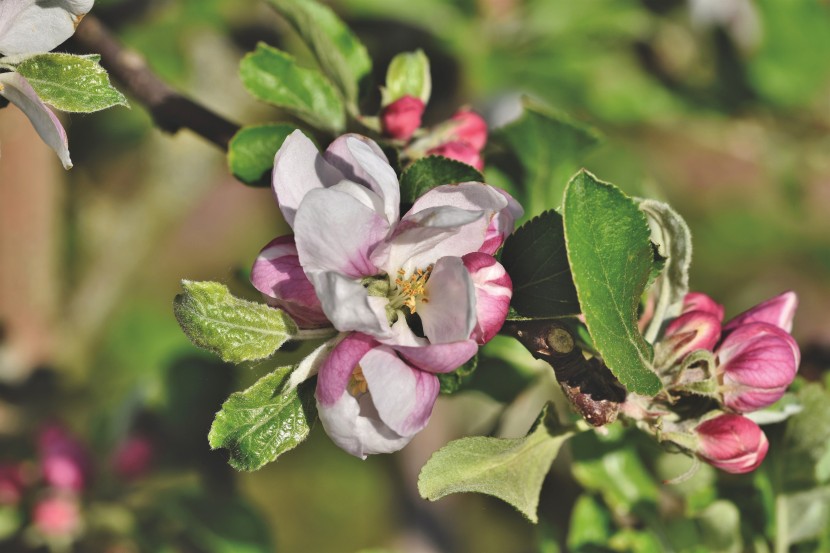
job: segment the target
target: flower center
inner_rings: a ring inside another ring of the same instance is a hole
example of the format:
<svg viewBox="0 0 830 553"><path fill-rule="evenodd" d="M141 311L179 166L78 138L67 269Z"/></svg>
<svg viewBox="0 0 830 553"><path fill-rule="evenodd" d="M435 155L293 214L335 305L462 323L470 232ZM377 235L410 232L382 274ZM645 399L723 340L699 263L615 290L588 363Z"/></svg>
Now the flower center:
<svg viewBox="0 0 830 553"><path fill-rule="evenodd" d="M368 385L360 365L357 365L350 378L348 385L348 392L354 397L358 397L368 391Z"/></svg>
<svg viewBox="0 0 830 553"><path fill-rule="evenodd" d="M390 291L389 300L390 307L395 310L404 308L408 308L410 314L415 314L418 301L428 303L425 288L434 266L431 264L425 269L418 269L411 274L408 279L405 279L405 272L402 268L397 271L398 276L394 281L395 287Z"/></svg>

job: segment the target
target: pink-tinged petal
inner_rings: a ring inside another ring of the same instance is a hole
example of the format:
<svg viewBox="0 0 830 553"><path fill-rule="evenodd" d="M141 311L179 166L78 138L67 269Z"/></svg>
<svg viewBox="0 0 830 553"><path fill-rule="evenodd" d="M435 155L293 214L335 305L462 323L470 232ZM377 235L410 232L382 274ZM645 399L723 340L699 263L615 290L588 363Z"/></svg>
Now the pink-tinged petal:
<svg viewBox="0 0 830 553"><path fill-rule="evenodd" d="M344 175L324 159L315 146L301 131L296 130L287 137L275 156L272 177L272 188L285 221L293 228L297 209L308 192L312 190L330 187L344 180Z"/></svg>
<svg viewBox="0 0 830 553"><path fill-rule="evenodd" d="M394 349L410 363L419 369L432 373L446 373L455 370L471 359L477 352L478 346L473 339L456 342L437 344L432 344L421 346L408 346L392 345Z"/></svg>
<svg viewBox="0 0 830 553"><path fill-rule="evenodd" d="M365 354L379 344L372 337L359 333L351 333L334 348L319 369L316 390L316 396L319 403L323 405L330 406L337 402L341 396L345 394L351 376Z"/></svg>
<svg viewBox="0 0 830 553"><path fill-rule="evenodd" d="M435 155L444 157L470 165L480 171L484 169L484 161L480 151L467 143L459 141L452 141L440 145L427 151L427 155Z"/></svg>
<svg viewBox="0 0 830 553"><path fill-rule="evenodd" d="M301 263L307 274L320 271L335 271L355 279L379 274L378 268L370 261L369 254L388 233L389 227L387 221L373 210L352 196L339 190L317 189L308 192L298 210L294 221L295 239Z"/></svg>
<svg viewBox="0 0 830 553"><path fill-rule="evenodd" d="M664 336L660 343L661 349L671 352L671 358L680 361L693 351L702 349L712 351L720 338L721 332L720 320L715 315L702 311L691 311L681 315L672 321L666 328Z"/></svg>
<svg viewBox="0 0 830 553"><path fill-rule="evenodd" d="M717 303L707 295L699 292L690 292L684 297L683 304L682 313L694 311L700 311L714 315L719 322L723 320L724 312L723 306Z"/></svg>
<svg viewBox="0 0 830 553"><path fill-rule="evenodd" d="M288 312L302 328L326 325L328 321L312 284L307 277L300 263L293 236L289 235L273 239L260 253L253 265L251 273L251 281L255 288L267 297L269 305L281 308Z"/></svg>
<svg viewBox="0 0 830 553"><path fill-rule="evenodd" d="M474 252L466 255L461 259L471 276L475 290L477 321L471 336L478 344L483 344L489 341L496 335L503 325L507 315L512 294L512 282L504 267L490 255L478 252Z"/></svg>
<svg viewBox="0 0 830 553"><path fill-rule="evenodd" d="M434 375L415 369L399 358L392 349L386 346L380 346L367 352L360 362L372 400L383 422L397 433L403 436L413 435L422 429L427 424L440 388L439 382Z"/></svg>
<svg viewBox="0 0 830 553"><path fill-rule="evenodd" d="M408 274L418 269L424 269L441 257L448 256L457 257L476 250L483 241L487 222L481 211L469 211L452 207L441 206L429 208L414 214L407 215L395 229L392 236L379 245L373 252L371 258L376 265L383 268L387 274L394 274L401 268Z"/></svg>
<svg viewBox="0 0 830 553"><path fill-rule="evenodd" d="M70 495L56 495L39 500L35 505L32 512L32 519L33 525L42 535L65 542L71 542L73 537L81 530L82 520L81 510L77 499Z"/></svg>
<svg viewBox="0 0 830 553"><path fill-rule="evenodd" d="M339 169L348 180L364 186L374 192L382 201L384 207L382 211L391 225L398 221L399 215L400 194L398 180L385 155L376 143L370 139L356 134L346 134L336 139L325 152L324 156L331 165Z"/></svg>
<svg viewBox="0 0 830 553"><path fill-rule="evenodd" d="M72 164L68 147L68 140L64 129L60 122L53 112L42 102L26 79L17 73L13 72L0 73L0 94L18 107L29 119L42 140L56 152L65 169L70 169Z"/></svg>
<svg viewBox="0 0 830 553"><path fill-rule="evenodd" d="M704 461L724 471L739 474L752 471L760 465L768 450L769 445L766 436L756 423L740 415L724 414L706 421L697 426L695 430L699 439L697 454Z"/></svg>
<svg viewBox="0 0 830 553"><path fill-rule="evenodd" d="M391 453L399 450L409 443L414 435L401 436L384 424L372 402L371 394L366 393L357 398L346 392L333 405L326 405L318 401L318 414L324 429L334 443L348 453L362 459L372 454Z"/></svg>
<svg viewBox="0 0 830 553"><path fill-rule="evenodd" d="M507 206L496 213L491 220L486 232L484 243L478 250L483 253L494 254L501 247L507 237L513 232L516 220L520 219L524 213L523 209L517 201L505 191L497 188L494 189L501 193L507 201Z"/></svg>
<svg viewBox="0 0 830 553"><path fill-rule="evenodd" d="M497 188L481 183L468 182L457 184L441 185L430 190L418 199L413 205L408 214L413 214L431 207L449 206L472 211L476 210L487 212L490 216L504 209L509 207L508 200L505 194Z"/></svg>
<svg viewBox="0 0 830 553"><path fill-rule="evenodd" d="M416 302L416 311L421 319L425 336L434 344L448 343L462 341L469 338L476 324L476 301L474 284L470 275L459 257L443 257L436 262L425 288L426 292L425 297Z"/></svg>
<svg viewBox="0 0 830 553"><path fill-rule="evenodd" d="M376 301L374 297L370 297L364 287L358 282L350 279L336 272L315 272L308 275L321 302L323 311L333 327L342 332L354 331L367 333L379 338L384 338L391 335L385 311L386 300Z"/></svg>
<svg viewBox="0 0 830 553"><path fill-rule="evenodd" d="M85 447L81 442L61 426L57 424L49 424L40 429L38 436L38 447L41 464L41 470L43 478L47 484L55 488L79 492L85 488L92 474L92 459Z"/></svg>
<svg viewBox="0 0 830 553"><path fill-rule="evenodd" d="M744 324L761 322L771 324L787 332L791 332L793 318L798 305L798 298L794 291L788 291L763 302L731 319L724 327L724 330L732 330Z"/></svg>
<svg viewBox="0 0 830 553"><path fill-rule="evenodd" d="M718 348L716 372L720 381L724 404L731 409L738 412L750 412L766 407L781 398L795 377L800 360L800 353L797 343L789 334L774 325L766 323L744 323L730 333Z"/></svg>
<svg viewBox="0 0 830 553"><path fill-rule="evenodd" d="M52 50L74 34L75 29L82 18L92 8L93 0L52 0L48 2L31 0L1 0L0 5L0 53L7 55L13 55L43 53Z"/></svg>

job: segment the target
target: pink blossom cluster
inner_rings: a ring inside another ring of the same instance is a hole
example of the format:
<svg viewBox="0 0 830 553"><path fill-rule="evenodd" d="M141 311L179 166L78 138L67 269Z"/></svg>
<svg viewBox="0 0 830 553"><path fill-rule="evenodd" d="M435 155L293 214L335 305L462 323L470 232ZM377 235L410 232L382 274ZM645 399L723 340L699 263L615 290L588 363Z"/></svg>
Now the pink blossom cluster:
<svg viewBox="0 0 830 553"><path fill-rule="evenodd" d="M251 281L271 305L286 310L302 328L333 327L339 334L334 348L319 368L316 391L319 416L327 433L338 446L358 457L400 450L427 424L440 387L436 374L450 372L472 359L480 345L490 340L504 323L512 293L510 277L493 256L522 214L521 206L505 192L481 183L472 182L434 187L418 199L407 213L401 216L398 177L376 142L359 135L341 135L321 154L307 137L296 130L277 151L273 172L273 191L282 214L294 234L279 237L264 247L253 265Z"/></svg>
<svg viewBox="0 0 830 553"><path fill-rule="evenodd" d="M28 496L34 496L30 517L34 531L46 541L64 543L73 541L82 531L83 522L82 501L91 483L93 471L92 457L86 446L62 425L57 423L48 423L40 428L36 439L37 451L37 462L0 462L0 506L21 506ZM152 456L152 444L145 438L137 435L129 438L115 451L110 468L117 477L127 480L140 476L148 471Z"/></svg>
<svg viewBox="0 0 830 553"><path fill-rule="evenodd" d="M459 161L475 167L479 171L483 169L484 163L482 152L487 142L488 132L487 124L479 114L467 108L462 108L449 119L429 130L416 142L415 147L405 150L411 154L420 155L436 155ZM425 105L421 99L408 95L400 98L386 106L381 112L381 124L384 135L398 141L409 142L421 126Z"/></svg>
<svg viewBox="0 0 830 553"><path fill-rule="evenodd" d="M796 293L788 291L762 303L723 324L724 308L703 293L691 293L686 296L682 314L668 325L660 347L669 352L671 363L682 363L692 352L703 350L712 353L716 389L715 396L725 412L708 418L694 428L698 439L697 455L703 460L727 472L743 473L755 470L763 460L768 448L767 438L757 424L743 415L770 406L781 398L794 378L800 361L800 350L790 333L794 314L798 303Z"/></svg>

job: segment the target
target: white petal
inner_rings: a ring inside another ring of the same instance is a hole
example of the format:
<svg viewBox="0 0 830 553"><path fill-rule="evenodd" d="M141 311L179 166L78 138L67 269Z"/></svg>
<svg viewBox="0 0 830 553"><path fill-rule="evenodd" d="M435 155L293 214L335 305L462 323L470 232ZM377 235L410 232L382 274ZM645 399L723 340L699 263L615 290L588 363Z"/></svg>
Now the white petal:
<svg viewBox="0 0 830 553"><path fill-rule="evenodd" d="M366 290L361 284L338 273L330 272L309 273L309 277L321 301L323 311L333 326L341 332L352 331L362 332L380 338L388 337L391 333L386 317L384 308L376 302L371 302Z"/></svg>
<svg viewBox="0 0 830 553"><path fill-rule="evenodd" d="M84 15L92 8L93 0L1 0L0 5L0 53L7 55L41 53L50 51L69 38Z"/></svg>
<svg viewBox="0 0 830 553"><path fill-rule="evenodd" d="M424 333L431 343L437 344L461 341L468 339L476 323L475 287L471 277L460 258L456 257L443 257L436 262L426 286L426 302L422 300L417 303L416 310L423 324Z"/></svg>
<svg viewBox="0 0 830 553"><path fill-rule="evenodd" d="M369 255L378 243L388 234L389 226L384 218L351 195L335 189L317 189L308 192L298 210L294 221L295 239L301 264L307 273L322 271L335 271L356 279L377 274L380 270L369 260Z"/></svg>
<svg viewBox="0 0 830 553"><path fill-rule="evenodd" d="M57 117L40 99L24 77L14 72L0 73L0 94L21 109L30 120L43 141L55 151L60 159L65 169L71 168L72 164L69 153L66 133Z"/></svg>
<svg viewBox="0 0 830 553"><path fill-rule="evenodd" d="M329 189L339 191L348 194L356 199L366 206L385 218L384 208L382 199L370 189L351 181L342 181Z"/></svg>
<svg viewBox="0 0 830 553"><path fill-rule="evenodd" d="M418 432L427 424L440 388L437 378L433 375L416 369L405 362L388 346L380 346L368 351L360 362L372 399L382 421L397 433L403 436L408 436Z"/></svg>
<svg viewBox="0 0 830 553"><path fill-rule="evenodd" d="M413 436L400 436L381 421L377 411L372 403L370 394L363 394L359 400L345 392L335 404L329 406L318 403L318 413L324 429L334 443L347 452L364 460L369 454L390 453L399 450L411 441Z"/></svg>
<svg viewBox="0 0 830 553"><path fill-rule="evenodd" d="M369 183L371 188L383 199L387 219L390 224L397 222L399 218L400 191L397 176L385 157L378 156L371 146L360 140L350 136L346 141L347 146L355 160L371 179Z"/></svg>
<svg viewBox="0 0 830 553"><path fill-rule="evenodd" d="M483 218L484 212L463 210L455 207L439 206L426 209L414 214L408 214L395 229L392 237L386 240L372 252L372 261L390 274L395 274L400 267L408 274L419 268L423 269L443 256L453 256L458 257L477 250L483 242L488 222Z"/></svg>
<svg viewBox="0 0 830 553"><path fill-rule="evenodd" d="M311 190L333 186L344 179L342 173L328 163L320 154L315 145L300 131L296 130L287 137L275 156L272 177L272 188L280 208L287 223L293 228L296 211L306 194Z"/></svg>
<svg viewBox="0 0 830 553"><path fill-rule="evenodd" d="M506 197L495 188L481 183L469 182L460 184L444 185L432 189L422 196L414 203L410 213L415 213L431 207L442 206L451 206L467 210L480 210L495 213L509 206Z"/></svg>

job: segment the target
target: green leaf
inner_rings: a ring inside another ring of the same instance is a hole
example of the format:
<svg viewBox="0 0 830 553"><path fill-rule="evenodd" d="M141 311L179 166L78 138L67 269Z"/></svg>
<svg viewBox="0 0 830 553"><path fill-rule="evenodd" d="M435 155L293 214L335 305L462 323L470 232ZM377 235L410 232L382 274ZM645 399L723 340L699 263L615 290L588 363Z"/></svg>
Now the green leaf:
<svg viewBox="0 0 830 553"><path fill-rule="evenodd" d="M476 355L459 368L449 373L440 373L436 375L439 381L441 394L450 394L454 393L460 389L470 380L474 372L478 366L478 355Z"/></svg>
<svg viewBox="0 0 830 553"><path fill-rule="evenodd" d="M177 295L174 301L174 313L182 329L194 344L218 354L224 361L237 362L263 359L269 356L299 331L296 324L285 312L268 306L239 299L232 296L226 286L213 282L198 282L183 280L184 293Z"/></svg>
<svg viewBox="0 0 830 553"><path fill-rule="evenodd" d="M539 104L525 98L523 117L493 132L492 143L508 151L511 155L506 159L497 155L490 158L498 165L506 165L502 168L513 177L521 192L517 197L525 208L526 213L534 214L558 205L568 178L582 165L585 156L599 141L599 135L594 131L582 125L570 121L563 116L554 114Z"/></svg>
<svg viewBox="0 0 830 553"><path fill-rule="evenodd" d="M325 77L315 69L309 69L298 66L293 56L260 42L255 51L247 54L240 63L240 76L245 87L255 97L276 106L290 111L313 126L336 133L342 131L345 125L345 114L343 104L336 91Z"/></svg>
<svg viewBox="0 0 830 553"><path fill-rule="evenodd" d="M270 172L274 163L274 156L287 136L296 129L293 125L281 124L264 124L266 125L247 126L238 131L230 142L227 156L229 168L234 176L245 184L256 186L270 187Z"/></svg>
<svg viewBox="0 0 830 553"><path fill-rule="evenodd" d="M652 200L639 200L639 208L645 213L651 232L651 241L656 245L655 268L662 271L662 278L657 281L659 288L654 314L651 323L644 334L649 343L654 341L666 318L678 316L682 310L683 300L689 289L689 273L692 255L692 239L690 229L682 217L667 204Z"/></svg>
<svg viewBox="0 0 830 553"><path fill-rule="evenodd" d="M649 396L655 396L662 388L661 381L652 368L653 351L638 330L637 309L649 277L653 261L650 232L644 216L633 200L611 184L601 182L583 169L570 181L566 190L563 211L565 238L573 279L586 324L595 345L609 369L629 391Z"/></svg>
<svg viewBox="0 0 830 553"><path fill-rule="evenodd" d="M27 58L15 68L25 78L43 101L62 111L86 113L98 111L117 105L128 105L126 98L110 84L107 73L98 63L99 56L83 56L55 53L46 53Z"/></svg>
<svg viewBox="0 0 830 553"><path fill-rule="evenodd" d="M786 469L785 473L786 489L791 490L813 486L817 483L826 484L830 479L830 473L825 465L830 454L830 393L817 383L811 383L804 386L796 395L803 409L788 420L785 433L785 448L781 451L785 457Z"/></svg>
<svg viewBox="0 0 830 553"><path fill-rule="evenodd" d="M386 80L386 85L382 90L382 105L386 106L405 96L410 96L418 98L425 104L429 101L432 86L429 61L421 49L414 52L397 54L391 61L387 71Z"/></svg>
<svg viewBox="0 0 830 553"><path fill-rule="evenodd" d="M281 454L293 448L306 439L316 418L313 384L305 383L293 388L289 384L289 377L294 367L283 367L262 378L246 390L232 394L217 414L210 431L208 439L212 449L224 448L230 451L229 465L238 470L253 471L274 460Z"/></svg>
<svg viewBox="0 0 830 553"><path fill-rule="evenodd" d="M401 195L401 203L406 204L412 204L421 196L433 188L441 185L468 182L484 182L484 176L473 167L461 162L440 156L431 155L420 159L408 166L403 172L400 179Z"/></svg>
<svg viewBox="0 0 830 553"><path fill-rule="evenodd" d="M315 56L322 70L341 92L355 113L358 98L365 79L371 75L372 63L365 47L331 9L312 0L265 0L273 7L292 25Z"/></svg>
<svg viewBox="0 0 830 553"><path fill-rule="evenodd" d="M510 304L520 316L534 318L547 318L574 315L581 312L568 261L561 215L552 209L536 217L519 228L506 240L501 258L501 262L510 276L513 284L513 294Z"/></svg>
<svg viewBox="0 0 830 553"><path fill-rule="evenodd" d="M421 471L418 482L419 491L422 497L434 501L452 493L467 492L478 492L498 497L513 506L532 522L538 522L536 511L543 480L563 443L573 434L572 430L561 429L555 421L552 407L547 406L542 412L534 426L525 438L505 439L482 437L470 437L452 441L433 455Z"/></svg>
<svg viewBox="0 0 830 553"><path fill-rule="evenodd" d="M789 545L817 538L825 531L830 520L830 487L820 487L793 494L781 495L776 498L776 542L778 546L777 551L789 551Z"/></svg>

